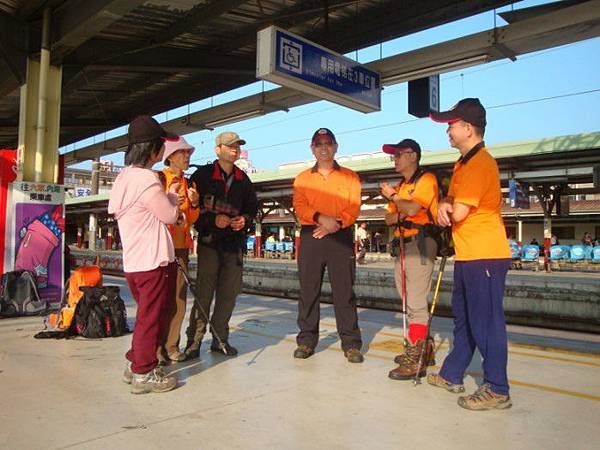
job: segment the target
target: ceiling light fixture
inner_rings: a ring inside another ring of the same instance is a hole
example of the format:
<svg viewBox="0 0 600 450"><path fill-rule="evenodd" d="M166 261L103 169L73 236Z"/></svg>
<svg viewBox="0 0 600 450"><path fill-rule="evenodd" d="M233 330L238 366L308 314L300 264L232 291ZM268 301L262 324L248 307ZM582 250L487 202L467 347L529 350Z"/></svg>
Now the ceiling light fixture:
<svg viewBox="0 0 600 450"><path fill-rule="evenodd" d="M397 74L390 75L382 77L382 84L386 86L421 78L433 75L452 71L469 67L488 62L489 58L488 54L484 54L462 59L424 68Z"/></svg>
<svg viewBox="0 0 600 450"><path fill-rule="evenodd" d="M213 129L220 126L237 122L244 120L253 118L261 116L265 114L265 108L259 108L248 111L236 113L234 114L217 119L208 121L202 124L204 128L209 129Z"/></svg>

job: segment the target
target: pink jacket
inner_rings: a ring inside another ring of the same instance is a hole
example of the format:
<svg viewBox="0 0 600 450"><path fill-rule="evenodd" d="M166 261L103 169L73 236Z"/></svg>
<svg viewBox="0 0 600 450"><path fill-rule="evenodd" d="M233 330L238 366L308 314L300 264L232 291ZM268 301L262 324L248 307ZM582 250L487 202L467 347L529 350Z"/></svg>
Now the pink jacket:
<svg viewBox="0 0 600 450"><path fill-rule="evenodd" d="M174 261L175 257L173 243L166 224L174 224L178 218L177 194L166 194L155 172L141 167L130 166L123 169L115 180L110 196L108 207L109 214L114 214L118 222L119 231L123 247L123 267L125 272L138 272L151 270Z"/></svg>

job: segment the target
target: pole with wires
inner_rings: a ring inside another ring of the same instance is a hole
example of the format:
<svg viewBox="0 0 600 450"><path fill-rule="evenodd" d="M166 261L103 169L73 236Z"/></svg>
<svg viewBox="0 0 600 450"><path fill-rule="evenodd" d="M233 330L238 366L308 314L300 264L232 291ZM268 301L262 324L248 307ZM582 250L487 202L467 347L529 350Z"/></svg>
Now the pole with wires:
<svg viewBox="0 0 600 450"><path fill-rule="evenodd" d="M431 305L427 325L427 330L424 343L421 347L419 355L418 363L413 382L415 386L421 383L419 375L423 364L424 354L426 350L428 341L431 337L431 325L435 310L436 305L439 297L440 288L443 277L447 256L443 256L441 260Z"/></svg>
<svg viewBox="0 0 600 450"><path fill-rule="evenodd" d="M227 347L223 341L214 328L210 321L207 313L201 305L199 301L197 300L195 291L192 289L188 274L177 258L175 260L178 268L182 274L184 278L186 284L194 296L196 305L200 311L208 326L212 334L216 339L220 350L226 355L228 354Z"/></svg>

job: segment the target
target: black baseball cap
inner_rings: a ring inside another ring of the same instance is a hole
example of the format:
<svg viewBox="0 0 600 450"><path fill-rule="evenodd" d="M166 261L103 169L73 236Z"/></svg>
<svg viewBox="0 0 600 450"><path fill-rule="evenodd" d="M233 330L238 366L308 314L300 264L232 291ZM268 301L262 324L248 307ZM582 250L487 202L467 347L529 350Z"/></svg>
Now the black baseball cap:
<svg viewBox="0 0 600 450"><path fill-rule="evenodd" d="M128 139L130 144L149 142L161 137L166 140L177 140L178 136L174 134L167 132L155 119L148 115L140 115L133 119L130 124L128 130Z"/></svg>
<svg viewBox="0 0 600 450"><path fill-rule="evenodd" d="M420 159L421 155L421 149L419 145L416 141L407 138L403 140L396 144L384 144L382 147L383 152L388 154L395 155L396 151L400 149L403 149L407 148L413 150L417 155L417 159Z"/></svg>
<svg viewBox="0 0 600 450"><path fill-rule="evenodd" d="M478 98L465 98L460 101L448 111L444 112L430 112L430 118L436 122L451 123L459 120L463 120L473 125L483 128L486 126L486 111Z"/></svg>
<svg viewBox="0 0 600 450"><path fill-rule="evenodd" d="M333 143L337 143L335 136L331 130L327 128L319 128L313 135L311 140L311 144L314 144L315 140L320 136L329 136L333 142Z"/></svg>

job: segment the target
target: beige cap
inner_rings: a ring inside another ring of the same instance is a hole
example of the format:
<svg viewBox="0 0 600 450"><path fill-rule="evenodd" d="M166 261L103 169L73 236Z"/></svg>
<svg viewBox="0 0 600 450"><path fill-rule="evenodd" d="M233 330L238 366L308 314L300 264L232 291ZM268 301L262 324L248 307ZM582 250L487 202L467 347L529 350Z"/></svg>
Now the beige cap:
<svg viewBox="0 0 600 450"><path fill-rule="evenodd" d="M226 131L221 133L217 136L215 141L217 146L222 145L231 145L235 143L239 143L241 145L245 145L246 141L240 138L240 137L236 132Z"/></svg>

